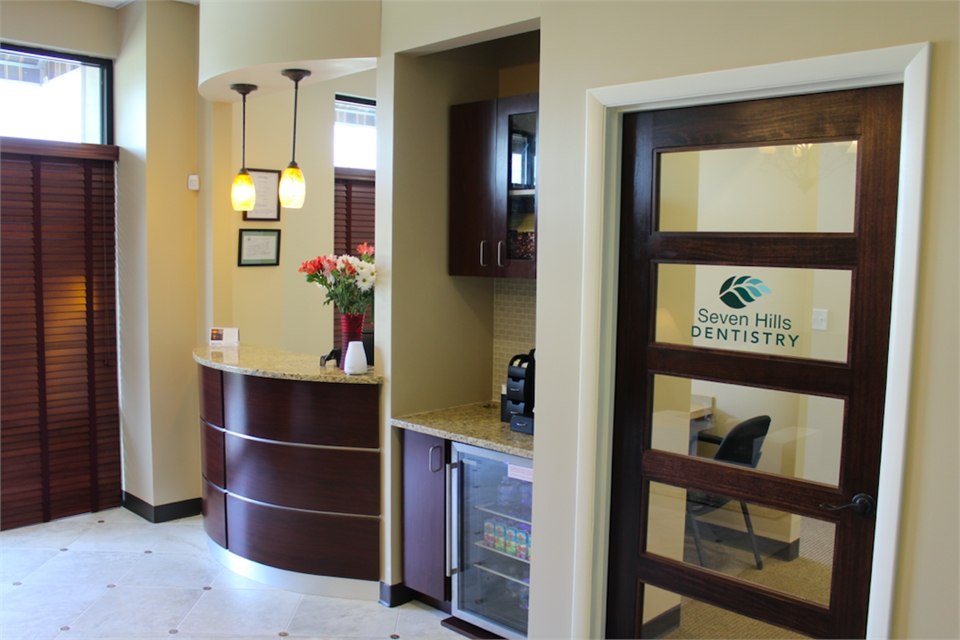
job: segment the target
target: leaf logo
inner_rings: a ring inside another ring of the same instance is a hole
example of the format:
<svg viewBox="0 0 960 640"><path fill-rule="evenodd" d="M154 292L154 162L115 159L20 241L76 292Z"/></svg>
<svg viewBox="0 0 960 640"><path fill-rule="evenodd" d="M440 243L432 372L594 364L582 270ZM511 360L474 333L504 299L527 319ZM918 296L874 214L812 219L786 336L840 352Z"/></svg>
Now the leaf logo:
<svg viewBox="0 0 960 640"><path fill-rule="evenodd" d="M770 295L771 291L760 279L748 276L733 276L724 282L719 291L720 300L730 308L741 309L766 293Z"/></svg>

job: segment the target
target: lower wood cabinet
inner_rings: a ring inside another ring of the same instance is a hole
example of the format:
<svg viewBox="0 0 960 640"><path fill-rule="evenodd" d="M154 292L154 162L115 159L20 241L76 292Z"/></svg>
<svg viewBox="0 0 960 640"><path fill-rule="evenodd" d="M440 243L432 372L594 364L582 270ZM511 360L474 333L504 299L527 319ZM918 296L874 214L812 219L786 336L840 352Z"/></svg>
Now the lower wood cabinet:
<svg viewBox="0 0 960 640"><path fill-rule="evenodd" d="M450 600L450 579L447 575L447 550L449 542L447 538L447 464L449 460L449 442L444 439L404 429L403 478L403 551L404 584L409 588L441 603Z"/></svg>
<svg viewBox="0 0 960 640"><path fill-rule="evenodd" d="M380 516L380 457L378 451L356 450L284 445L245 438L228 432L225 436L226 476L226 487L229 492L262 503L297 509L357 515Z"/></svg>
<svg viewBox="0 0 960 640"><path fill-rule="evenodd" d="M307 574L375 581L380 579L380 500L379 385L263 378L201 366L201 431L204 527L210 539L231 553L267 566Z"/></svg>
<svg viewBox="0 0 960 640"><path fill-rule="evenodd" d="M354 516L295 510L249 502L227 494L227 529L229 533L229 550L243 557L272 567L314 575L332 576L374 581L379 579L379 518Z"/></svg>
<svg viewBox="0 0 960 640"><path fill-rule="evenodd" d="M221 547L228 548L226 514L226 492L204 478L202 485L202 510L204 529L208 536Z"/></svg>

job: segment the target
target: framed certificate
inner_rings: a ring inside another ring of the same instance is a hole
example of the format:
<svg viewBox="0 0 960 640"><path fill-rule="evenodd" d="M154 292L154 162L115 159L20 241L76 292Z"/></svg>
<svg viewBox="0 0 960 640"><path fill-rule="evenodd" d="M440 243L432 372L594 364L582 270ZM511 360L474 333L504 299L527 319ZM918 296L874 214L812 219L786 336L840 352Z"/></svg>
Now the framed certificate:
<svg viewBox="0 0 960 640"><path fill-rule="evenodd" d="M239 233L238 254L238 266L279 266L280 234L280 229L240 229Z"/></svg>
<svg viewBox="0 0 960 640"><path fill-rule="evenodd" d="M257 169L248 169L256 190L256 200L254 210L243 212L243 220L274 221L280 221L279 183L281 172L277 170Z"/></svg>

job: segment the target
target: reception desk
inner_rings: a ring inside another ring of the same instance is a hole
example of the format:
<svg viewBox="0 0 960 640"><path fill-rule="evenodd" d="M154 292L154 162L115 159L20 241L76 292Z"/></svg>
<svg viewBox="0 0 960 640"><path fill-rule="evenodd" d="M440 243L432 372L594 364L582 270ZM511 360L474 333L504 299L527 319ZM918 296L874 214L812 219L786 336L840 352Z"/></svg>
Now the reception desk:
<svg viewBox="0 0 960 640"><path fill-rule="evenodd" d="M320 369L317 357L249 346L228 349L196 348L193 357L199 363L204 525L212 552L226 565L244 575L278 587L325 595L350 593L353 598L375 594L380 574L380 477L379 378L373 375L348 376L336 369Z"/></svg>

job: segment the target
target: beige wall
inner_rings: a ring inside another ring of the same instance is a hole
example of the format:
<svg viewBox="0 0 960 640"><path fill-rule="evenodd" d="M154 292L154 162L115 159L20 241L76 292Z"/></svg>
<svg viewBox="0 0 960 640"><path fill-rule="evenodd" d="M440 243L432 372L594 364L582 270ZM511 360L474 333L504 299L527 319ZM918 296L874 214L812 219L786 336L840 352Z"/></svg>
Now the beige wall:
<svg viewBox="0 0 960 640"><path fill-rule="evenodd" d="M114 59L118 57L121 49L121 33L119 29L119 14L115 10L93 4L70 1L4 0L0 4L0 36L6 42Z"/></svg>
<svg viewBox="0 0 960 640"><path fill-rule="evenodd" d="M122 407L121 415L124 449L124 490L155 506L196 498L200 495L196 365L182 354L188 354L197 341L198 309L196 193L186 190L186 175L197 172L197 120L196 75L197 7L175 2L136 2L119 11L122 51L116 65L117 143L121 147L118 194L118 240Z"/></svg>
<svg viewBox="0 0 960 640"><path fill-rule="evenodd" d="M149 336L149 309L147 255L148 226L146 213L147 147L146 105L147 101L147 32L145 3L129 5L120 15L120 43L124 54L115 63L116 142L119 147L117 205L118 319L121 424L124 490L155 505L151 429L149 340L140 336Z"/></svg>
<svg viewBox="0 0 960 640"><path fill-rule="evenodd" d="M596 87L930 40L934 43L918 317L918 328L898 582L895 596L894 633L902 637L944 637L957 635L957 501L944 508L942 489L957 487L957 433L953 422L937 418L957 412L957 262L954 248L957 237L957 5L953 3L679 3L657 3L544 3L541 24L541 213L539 254L538 317L552 319L538 324L539 388L552 390L538 395L538 422L551 424L550 438L537 439L537 487L534 518L539 529L554 532L547 540L537 539L542 553L565 558L573 555L573 522L559 497L576 495L577 425L577 366L569 361L570 348L580 342L579 285L592 257L583 255L581 239L584 163L585 90ZM540 636L568 636L571 623L549 613L573 608L567 563L534 566L530 627Z"/></svg>
<svg viewBox="0 0 960 640"><path fill-rule="evenodd" d="M229 207L229 185L241 162L241 103L228 107L218 102L214 126L230 126L231 154L218 157L214 165L217 175L213 189L224 188L224 195L210 204L218 208L205 211L215 237L209 257L220 282L212 288L213 316L210 326L235 326L240 328L242 342L320 356L332 350L333 306L323 305L323 291L306 282L298 270L302 261L333 252L334 197L333 138L335 93L376 98L376 71L367 71L323 82L301 85L299 96L296 160L305 174L307 193L303 209L281 209L280 222L246 221ZM264 95L250 94L247 100L247 140L246 167L281 170L290 162L293 107L293 85L288 79L289 89ZM237 267L238 231L242 228L280 229L281 233L281 264L276 267ZM218 149L211 136L203 147Z"/></svg>
<svg viewBox="0 0 960 640"><path fill-rule="evenodd" d="M121 148L118 194L118 237L121 403L121 425L124 453L124 490L154 506L195 499L200 493L196 366L187 356L197 341L198 306L196 194L186 189L186 175L197 172L196 105L196 7L180 3L132 3L119 12L121 54L116 63L116 95L117 143Z"/></svg>
<svg viewBox="0 0 960 640"><path fill-rule="evenodd" d="M372 0L357 1L343 0L309 2L261 0L257 2L213 0L201 4L201 40L204 44L200 51L199 76L201 85L217 77L236 73L245 74L253 67L278 65L282 68L296 61L340 60L343 66L351 59L374 58L378 55L380 32L380 2ZM334 67L330 70L339 69L342 76L344 66ZM244 82L239 77L230 82Z"/></svg>
<svg viewBox="0 0 960 640"><path fill-rule="evenodd" d="M151 435L153 442L154 506L195 498L200 494L197 379L195 364L182 356L196 342L198 313L196 272L198 255L196 231L197 193L186 189L186 175L197 172L196 157L197 7L180 2L147 2L147 89L146 114L148 159L146 169L147 261L149 308L151 420Z"/></svg>

